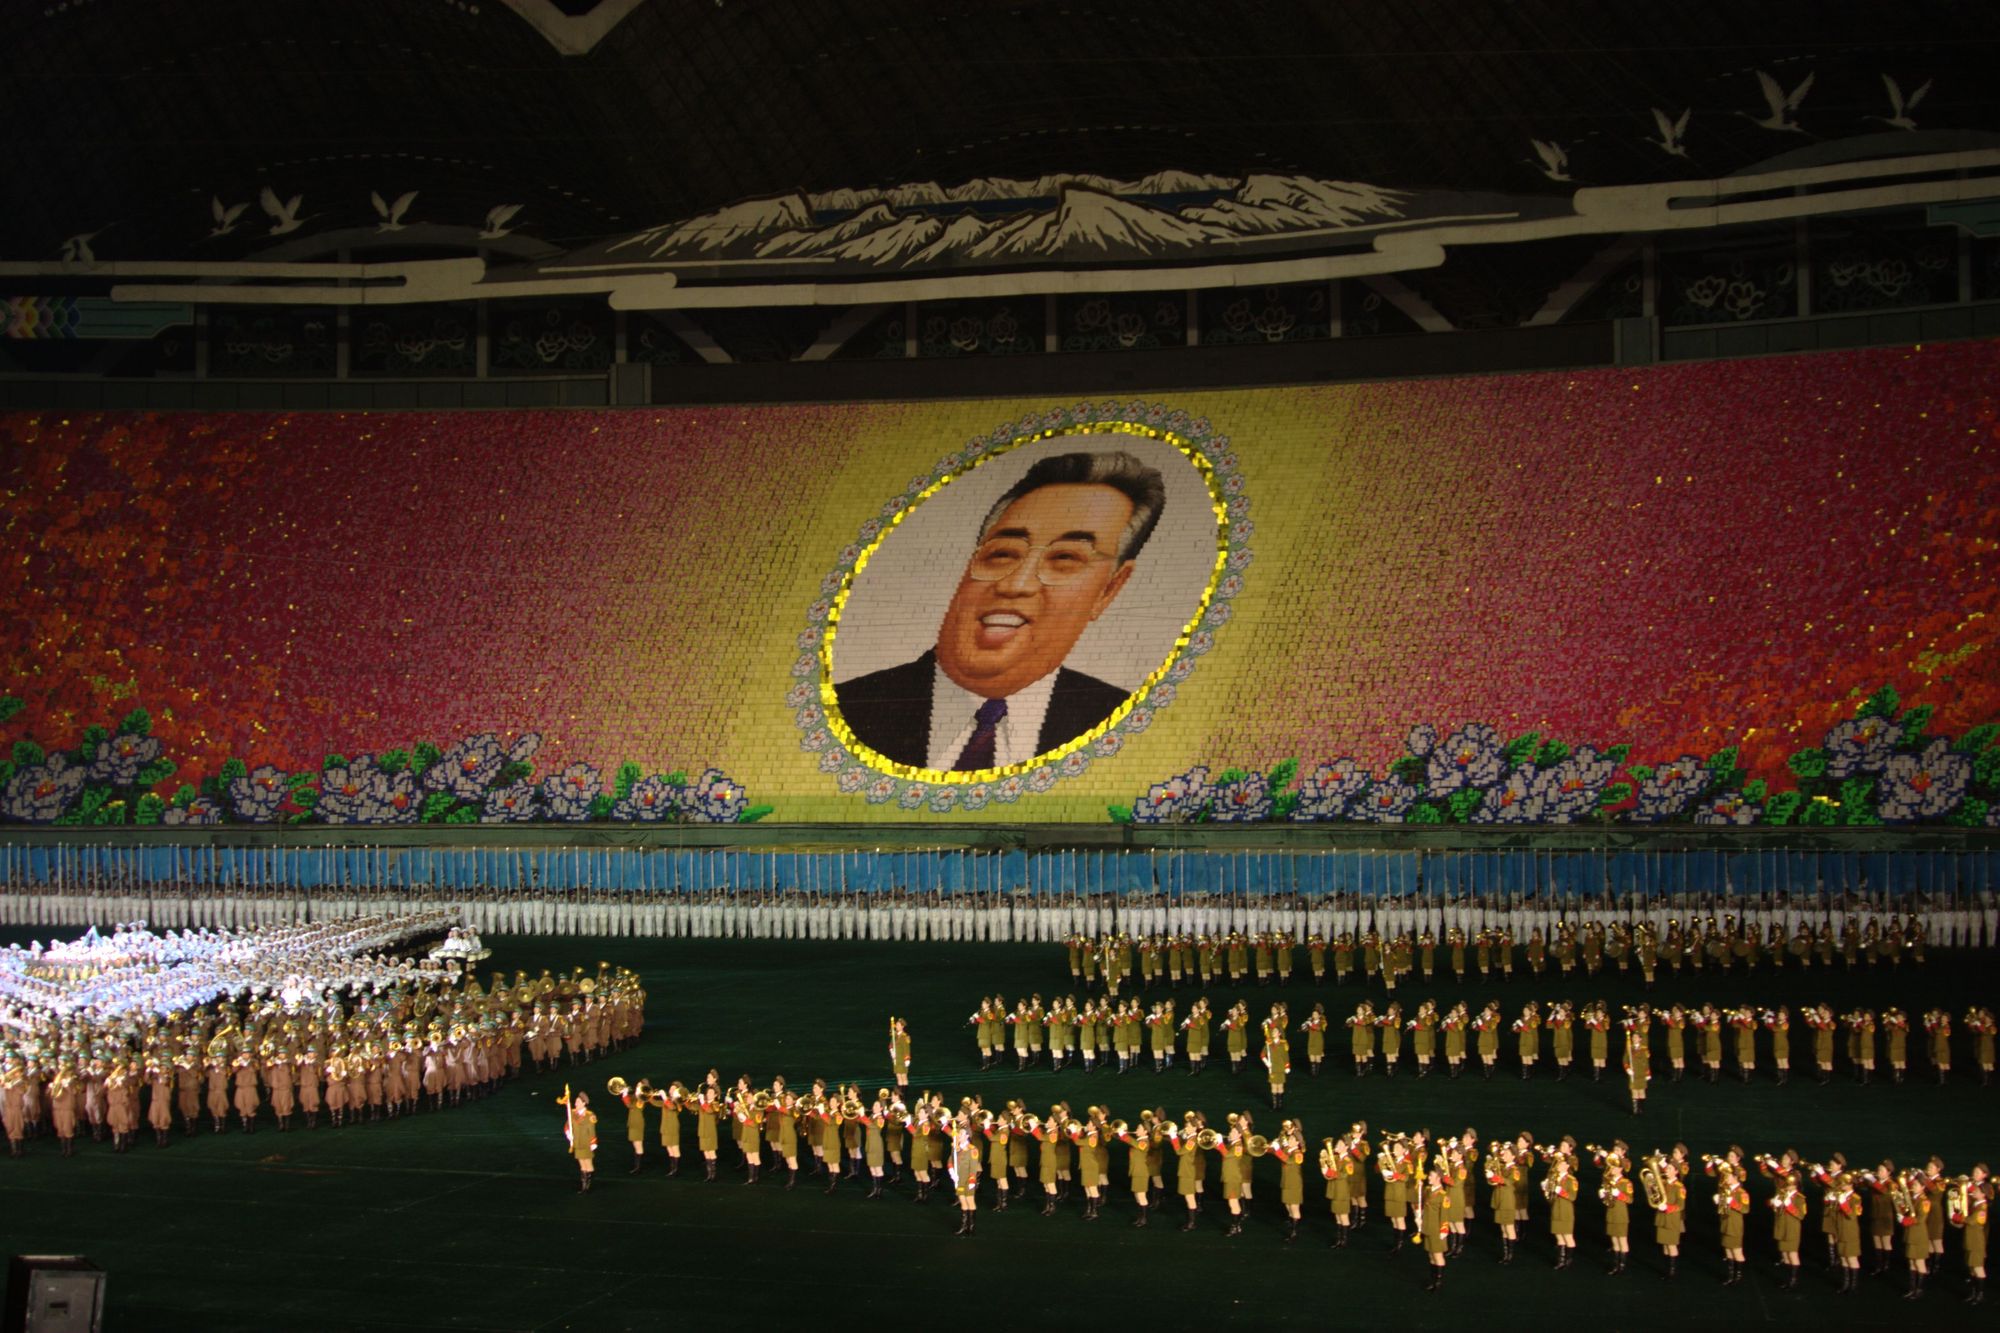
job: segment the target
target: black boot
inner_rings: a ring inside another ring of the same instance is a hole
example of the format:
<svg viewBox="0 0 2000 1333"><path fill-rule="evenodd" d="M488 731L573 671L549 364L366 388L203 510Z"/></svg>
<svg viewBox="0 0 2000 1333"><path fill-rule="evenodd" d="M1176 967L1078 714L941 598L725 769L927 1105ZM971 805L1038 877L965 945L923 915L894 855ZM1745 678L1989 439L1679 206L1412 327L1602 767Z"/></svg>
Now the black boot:
<svg viewBox="0 0 2000 1333"><path fill-rule="evenodd" d="M1196 1229L1198 1218L1197 1210L1189 1209L1180 1231L1189 1232Z"/></svg>
<svg viewBox="0 0 2000 1333"><path fill-rule="evenodd" d="M1285 1243L1295 1243L1298 1237L1299 1219L1293 1218L1288 1220L1288 1226Z"/></svg>
<svg viewBox="0 0 2000 1333"><path fill-rule="evenodd" d="M635 1155L633 1162L627 1174L639 1174L643 1168L643 1155Z"/></svg>
<svg viewBox="0 0 2000 1333"><path fill-rule="evenodd" d="M1053 1216L1057 1210L1056 1197L1052 1195L1046 1195L1044 1205L1040 1211L1040 1215L1044 1217Z"/></svg>
<svg viewBox="0 0 2000 1333"><path fill-rule="evenodd" d="M1229 1236L1240 1235L1242 1230L1242 1222L1239 1214L1231 1214L1225 1234Z"/></svg>
<svg viewBox="0 0 2000 1333"><path fill-rule="evenodd" d="M1144 1228L1148 1225L1149 1206L1141 1203L1138 1207L1137 1215L1132 1225L1135 1229Z"/></svg>
<svg viewBox="0 0 2000 1333"><path fill-rule="evenodd" d="M717 1176L717 1161L713 1159L705 1159L704 1163L705 1169L705 1182L713 1182Z"/></svg>
<svg viewBox="0 0 2000 1333"><path fill-rule="evenodd" d="M882 1194L882 1183L880 1178L876 1177L872 1181L870 1190L865 1197L870 1199L879 1198Z"/></svg>

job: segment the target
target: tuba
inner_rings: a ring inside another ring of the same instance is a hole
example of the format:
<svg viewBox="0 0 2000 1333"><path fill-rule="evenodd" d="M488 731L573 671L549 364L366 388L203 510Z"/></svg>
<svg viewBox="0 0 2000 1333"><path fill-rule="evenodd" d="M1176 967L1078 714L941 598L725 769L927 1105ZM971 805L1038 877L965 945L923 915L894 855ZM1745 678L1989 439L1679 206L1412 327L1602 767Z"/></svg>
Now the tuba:
<svg viewBox="0 0 2000 1333"><path fill-rule="evenodd" d="M622 1097L626 1092L629 1085L625 1079L614 1075L607 1082L607 1091L613 1096Z"/></svg>
<svg viewBox="0 0 2000 1333"><path fill-rule="evenodd" d="M1639 1173L1639 1180L1648 1206L1656 1211L1664 1211L1668 1205L1667 1188L1658 1168L1662 1159L1657 1152L1646 1157Z"/></svg>
<svg viewBox="0 0 2000 1333"><path fill-rule="evenodd" d="M1914 1192L1911 1187L1911 1172L1906 1171L1893 1175L1889 1194L1898 1223L1907 1223L1916 1216L1916 1201L1921 1195L1921 1185Z"/></svg>
<svg viewBox="0 0 2000 1333"><path fill-rule="evenodd" d="M1971 1182L1969 1175L1958 1175L1947 1182L1945 1193L1946 1213L1947 1221L1956 1226L1964 1226L1971 1216L1970 1190Z"/></svg>

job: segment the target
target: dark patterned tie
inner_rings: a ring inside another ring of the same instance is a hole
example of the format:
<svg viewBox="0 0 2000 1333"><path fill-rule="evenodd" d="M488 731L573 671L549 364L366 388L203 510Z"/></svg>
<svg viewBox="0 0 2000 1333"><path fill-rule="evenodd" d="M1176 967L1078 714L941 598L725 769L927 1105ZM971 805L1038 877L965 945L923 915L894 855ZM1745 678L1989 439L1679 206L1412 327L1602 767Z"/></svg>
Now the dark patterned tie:
<svg viewBox="0 0 2000 1333"><path fill-rule="evenodd" d="M975 715L976 726L953 768L958 771L991 769L995 765L997 724L1007 713L1006 699L989 699L980 706Z"/></svg>

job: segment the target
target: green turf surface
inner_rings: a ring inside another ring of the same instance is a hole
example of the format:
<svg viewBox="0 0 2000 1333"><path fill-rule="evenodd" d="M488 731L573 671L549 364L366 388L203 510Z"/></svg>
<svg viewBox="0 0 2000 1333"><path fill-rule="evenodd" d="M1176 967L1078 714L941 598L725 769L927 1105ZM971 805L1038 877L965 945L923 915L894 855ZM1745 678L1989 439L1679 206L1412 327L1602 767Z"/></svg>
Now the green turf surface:
<svg viewBox="0 0 2000 1333"><path fill-rule="evenodd" d="M489 1099L437 1114L335 1130L207 1134L119 1156L92 1142L66 1161L45 1138L22 1161L0 1159L0 1242L8 1253L83 1253L108 1271L108 1330L656 1329L680 1320L919 1318L939 1328L1075 1324L1196 1328L1247 1320L1282 1328L1345 1324L1499 1328L1570 1319L1605 1328L1681 1328L1757 1322L1994 1326L1962 1306L1957 1243L1924 1305L1903 1304L1901 1280L1871 1279L1859 1297L1838 1297L1821 1272L1816 1208L1807 1221L1807 1275L1797 1293L1775 1288L1764 1190L1755 1190L1749 1280L1723 1290L1705 1181L1693 1183L1692 1222L1679 1282L1662 1281L1649 1227L1635 1207L1633 1272L1606 1278L1593 1168L1584 1168L1577 1267L1557 1274L1540 1206L1515 1264L1501 1268L1481 1189L1469 1254L1453 1263L1442 1295L1425 1295L1422 1259L1389 1254L1379 1207L1352 1247L1332 1252L1324 1202L1309 1172L1307 1224L1297 1244L1284 1244L1274 1160L1260 1164L1251 1224L1232 1240L1212 1212L1198 1233L1182 1235L1177 1201L1139 1232L1115 1150L1111 1202L1098 1222L1082 1222L1077 1196L1053 1219L1019 1205L996 1217L984 1193L977 1237L958 1241L949 1193L868 1201L851 1182L829 1199L814 1185L783 1192L781 1170L749 1189L727 1162L714 1185L694 1165L668 1180L661 1159L632 1179L617 1107L603 1112L598 1188L579 1196L559 1131L561 1075L523 1078ZM1130 1119L1143 1107L1258 1110L1261 1130L1276 1126L1254 1063L1238 1078L1217 1062L1202 1076L997 1070L982 1074L966 1020L982 993L1057 995L1071 989L1060 950L1048 946L613 940L517 938L494 941L494 966L561 969L606 958L640 969L651 993L644 1042L570 1075L595 1095L609 1076L693 1079L710 1067L754 1076L887 1082L886 1015L911 1018L916 1086L1021 1098L1039 1112L1058 1096ZM1507 1040L1499 1077L1417 1080L1408 1054L1398 1077L1353 1078L1341 1032L1334 1033L1326 1074L1307 1078L1300 1038L1288 1106L1313 1142L1364 1116L1375 1130L1416 1128L1628 1139L1641 1151L1682 1138L1698 1153L1735 1140L1750 1148L1914 1159L1936 1150L1954 1173L1995 1152L2000 1088L1980 1088L1963 1041L1953 1082L1816 1086L1809 1070L1788 1085L1656 1081L1645 1117L1631 1120L1618 1076L1518 1079ZM1927 969L1684 974L1664 979L1652 999L1899 1005L1908 1011L1994 999L2000 985L1974 961L1935 959ZM1510 1017L1527 997L1638 999L1637 980L1595 979L1406 985L1402 1001L1499 998ZM1295 982L1290 988L1210 988L1217 1010L1241 992L1257 1017L1282 993L1297 1019L1322 997L1338 1024L1363 991ZM1795 1029L1794 1051L1809 1060L1810 1032Z"/></svg>

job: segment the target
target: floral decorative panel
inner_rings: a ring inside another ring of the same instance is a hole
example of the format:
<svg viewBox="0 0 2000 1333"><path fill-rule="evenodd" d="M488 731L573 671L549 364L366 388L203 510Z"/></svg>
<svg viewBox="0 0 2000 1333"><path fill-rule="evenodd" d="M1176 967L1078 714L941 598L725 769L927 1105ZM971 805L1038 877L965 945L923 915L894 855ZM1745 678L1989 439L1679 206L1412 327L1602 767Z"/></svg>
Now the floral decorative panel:
<svg viewBox="0 0 2000 1333"><path fill-rule="evenodd" d="M398 377L462 376L474 374L477 364L477 310L472 304L361 307L354 312L350 328L352 373L356 375Z"/></svg>
<svg viewBox="0 0 2000 1333"><path fill-rule="evenodd" d="M0 416L0 494L11 552L0 573L0 808L14 821L815 820L1395 819L1442 822L1986 823L2000 804L2000 465L2000 343L1964 342L1626 370L1150 395L642 410L271 414L26 413ZM1024 644L1062 664L1026 685L999 687L978 662L1029 662ZM870 708L905 734L873 746L854 721ZM1221 568L1166 578L1200 538ZM1085 507L1053 530L1040 488ZM953 623L979 652L937 652ZM862 706L840 692L874 676Z"/></svg>
<svg viewBox="0 0 2000 1333"><path fill-rule="evenodd" d="M334 307L216 306L208 312L209 374L222 378L273 376L296 377L331 376L336 370L337 319Z"/></svg>
<svg viewBox="0 0 2000 1333"><path fill-rule="evenodd" d="M1674 326L1733 323L1789 317L1798 312L1798 279L1795 248L1789 234L1773 232L1729 242L1712 241L1700 248L1662 247L1659 254L1657 307L1663 324Z"/></svg>
<svg viewBox="0 0 2000 1333"><path fill-rule="evenodd" d="M554 374L600 372L612 362L615 334L611 311L601 303L552 302L497 302L488 307L491 370L497 374Z"/></svg>

